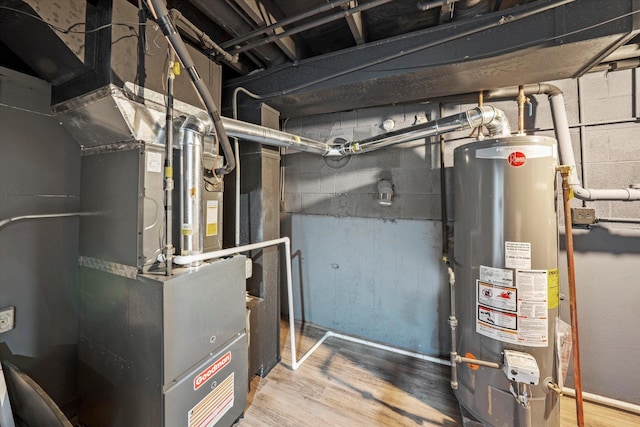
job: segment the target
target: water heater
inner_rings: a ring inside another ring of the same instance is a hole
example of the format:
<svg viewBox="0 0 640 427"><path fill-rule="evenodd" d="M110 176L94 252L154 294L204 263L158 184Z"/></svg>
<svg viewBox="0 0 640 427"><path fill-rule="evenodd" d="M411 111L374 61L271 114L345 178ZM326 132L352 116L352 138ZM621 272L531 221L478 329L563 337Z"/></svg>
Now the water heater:
<svg viewBox="0 0 640 427"><path fill-rule="evenodd" d="M557 368L555 346L555 320L558 315L559 296L558 265L558 237L556 203L556 182L557 148L555 139L539 136L513 136L476 142L459 147L454 152L455 206L455 306L458 322L457 349L460 356L497 363L502 369L464 363L457 365L458 383L455 392L462 408L483 424L495 426L559 426L559 397L547 388L547 383L557 383Z"/></svg>

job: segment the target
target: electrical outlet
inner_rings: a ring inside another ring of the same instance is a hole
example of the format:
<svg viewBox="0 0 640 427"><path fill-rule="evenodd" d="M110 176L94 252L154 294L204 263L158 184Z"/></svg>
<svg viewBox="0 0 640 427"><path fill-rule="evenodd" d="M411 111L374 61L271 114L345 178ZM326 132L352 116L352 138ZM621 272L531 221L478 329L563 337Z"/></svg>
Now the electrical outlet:
<svg viewBox="0 0 640 427"><path fill-rule="evenodd" d="M15 324L15 307L8 307L0 310L0 333L6 332L14 328Z"/></svg>
<svg viewBox="0 0 640 427"><path fill-rule="evenodd" d="M587 208L571 208L571 212L572 222L573 225L591 225L596 222L595 209Z"/></svg>

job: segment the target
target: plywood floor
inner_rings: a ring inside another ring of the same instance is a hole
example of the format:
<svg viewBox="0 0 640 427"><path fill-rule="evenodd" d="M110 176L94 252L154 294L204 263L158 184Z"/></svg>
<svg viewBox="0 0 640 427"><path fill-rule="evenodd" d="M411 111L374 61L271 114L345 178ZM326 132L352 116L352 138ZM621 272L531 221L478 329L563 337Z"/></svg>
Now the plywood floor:
<svg viewBox="0 0 640 427"><path fill-rule="evenodd" d="M283 344L282 362L269 373L266 378L255 377L252 382L248 408L238 427L371 426L461 426L461 421L457 402L449 387L449 368L334 338L328 338L297 371L290 370L290 352L288 332L288 325L283 322L281 332ZM613 410L599 405L587 404L585 408L585 425L595 427L606 426L625 427L640 426L640 416ZM297 335L298 358L323 335L324 331L307 326ZM561 404L561 427L576 425L574 400L563 396Z"/></svg>

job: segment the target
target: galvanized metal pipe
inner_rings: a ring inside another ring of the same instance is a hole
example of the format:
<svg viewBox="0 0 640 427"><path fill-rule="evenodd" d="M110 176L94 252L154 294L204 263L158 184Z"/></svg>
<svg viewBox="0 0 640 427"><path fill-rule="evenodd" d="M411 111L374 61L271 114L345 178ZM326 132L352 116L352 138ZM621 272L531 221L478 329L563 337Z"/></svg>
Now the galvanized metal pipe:
<svg viewBox="0 0 640 427"><path fill-rule="evenodd" d="M201 254L204 246L204 238L203 234L204 224L203 212L204 168L202 161L204 135L208 134L211 130L212 124L209 116L205 113L200 113L188 117L180 128L180 154L182 178L181 197L181 213L180 217L181 235L181 255Z"/></svg>
<svg viewBox="0 0 640 427"><path fill-rule="evenodd" d="M322 155L326 155L331 151L332 147L325 143L308 138L295 135L261 126L241 121L223 117L222 122L227 132L230 136L263 144L273 146L290 148L299 151L311 152Z"/></svg>
<svg viewBox="0 0 640 427"><path fill-rule="evenodd" d="M341 147L333 149L331 155L343 155L360 154L369 152L393 145L454 131L486 126L492 136L509 136L511 132L509 124L503 112L491 106L481 106L468 111L417 125L354 142L346 143Z"/></svg>

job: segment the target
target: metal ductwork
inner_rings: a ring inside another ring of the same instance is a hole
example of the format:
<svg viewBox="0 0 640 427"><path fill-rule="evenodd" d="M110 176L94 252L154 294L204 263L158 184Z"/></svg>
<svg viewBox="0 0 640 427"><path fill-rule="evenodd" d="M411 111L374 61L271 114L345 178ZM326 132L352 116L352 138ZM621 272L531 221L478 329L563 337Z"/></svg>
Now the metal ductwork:
<svg viewBox="0 0 640 427"><path fill-rule="evenodd" d="M166 7L164 0L146 0L145 2L159 25L163 33L189 75L197 92L206 108L214 126L227 162L225 166L216 171L217 173L226 174L230 173L235 167L235 159L233 151L221 121L221 117L218 109L208 89L195 68L195 65L186 47L173 23L169 17L169 13Z"/></svg>

